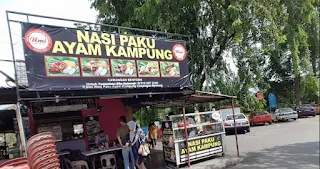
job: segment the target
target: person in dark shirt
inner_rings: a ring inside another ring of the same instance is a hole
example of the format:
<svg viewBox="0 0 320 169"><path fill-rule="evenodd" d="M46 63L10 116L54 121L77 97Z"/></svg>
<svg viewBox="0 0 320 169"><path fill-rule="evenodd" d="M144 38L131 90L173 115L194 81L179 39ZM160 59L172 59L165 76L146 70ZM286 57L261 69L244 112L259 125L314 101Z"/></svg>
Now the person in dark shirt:
<svg viewBox="0 0 320 169"><path fill-rule="evenodd" d="M129 155L131 160L131 161L133 169L136 169L135 165L135 161L132 150L131 146L128 145L130 145L130 141L129 128L127 124L127 122L125 116L121 116L119 120L120 120L121 127L117 129L117 138L122 148L122 152L124 167L124 169L130 169L129 160Z"/></svg>

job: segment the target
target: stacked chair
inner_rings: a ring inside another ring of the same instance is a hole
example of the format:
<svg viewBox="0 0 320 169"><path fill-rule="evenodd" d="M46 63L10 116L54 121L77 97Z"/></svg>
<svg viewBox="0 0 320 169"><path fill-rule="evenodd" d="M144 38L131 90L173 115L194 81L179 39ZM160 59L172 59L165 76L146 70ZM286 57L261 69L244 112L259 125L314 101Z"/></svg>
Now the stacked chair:
<svg viewBox="0 0 320 169"><path fill-rule="evenodd" d="M21 169L30 169L28 163L28 159L26 158L15 158L17 159L10 160L5 162L0 165L0 168L3 169L18 169L18 167L21 167Z"/></svg>
<svg viewBox="0 0 320 169"><path fill-rule="evenodd" d="M27 142L27 154L28 158L21 158L10 160L4 163L0 166L0 169L60 169L60 164L56 150L55 140L51 132L45 132L32 136Z"/></svg>

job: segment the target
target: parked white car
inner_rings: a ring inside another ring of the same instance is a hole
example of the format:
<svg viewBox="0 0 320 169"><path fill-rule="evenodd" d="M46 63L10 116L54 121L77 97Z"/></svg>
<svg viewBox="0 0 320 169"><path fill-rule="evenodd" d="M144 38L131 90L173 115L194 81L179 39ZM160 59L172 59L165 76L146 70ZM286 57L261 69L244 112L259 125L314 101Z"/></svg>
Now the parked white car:
<svg viewBox="0 0 320 169"><path fill-rule="evenodd" d="M235 119L237 132L243 132L241 133L250 132L250 124L248 119L244 114L240 113L236 114L235 115ZM234 120L233 121L233 116L234 115L230 114L226 116L224 120L224 124L226 133L230 133L235 131Z"/></svg>
<svg viewBox="0 0 320 169"><path fill-rule="evenodd" d="M289 119L296 120L298 117L298 113L294 110L291 108L278 108L280 109L276 109L274 113L274 119L277 121L286 121L291 120Z"/></svg>

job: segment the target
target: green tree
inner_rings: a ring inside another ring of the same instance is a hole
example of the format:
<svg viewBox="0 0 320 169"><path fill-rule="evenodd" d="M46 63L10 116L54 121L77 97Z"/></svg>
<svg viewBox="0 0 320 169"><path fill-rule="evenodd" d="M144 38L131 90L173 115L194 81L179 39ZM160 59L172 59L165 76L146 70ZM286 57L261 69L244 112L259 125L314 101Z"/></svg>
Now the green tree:
<svg viewBox="0 0 320 169"><path fill-rule="evenodd" d="M206 85L213 84L223 75L228 72L224 57L224 55L238 45L244 45L249 46L258 39L263 39L264 34L270 34L274 28L267 28L267 24L256 27L257 20L264 19L266 14L272 14L272 11L264 12L265 8L261 7L261 2L265 5L271 6L272 3L260 0L248 1L226 0L210 1L212 0L181 0L177 1L167 0L148 0L144 1L138 0L109 0L105 1L99 0L92 0L92 7L99 11L98 21L107 24L112 24L137 28L148 29L166 32L170 32L191 35L191 41L192 51L189 55L193 86L197 89L203 89L206 78L204 72L207 72L208 81ZM260 27L266 27L263 34L258 34ZM102 29L110 31L107 27ZM128 33L139 33L131 31ZM168 37L171 38L180 38L178 37ZM258 67L256 65L251 67Z"/></svg>
<svg viewBox="0 0 320 169"><path fill-rule="evenodd" d="M312 68L314 76L319 77L320 75L320 65L319 67L320 61L320 10L313 10L311 16L311 22L305 25L308 36L308 43L310 51L310 53Z"/></svg>
<svg viewBox="0 0 320 169"><path fill-rule="evenodd" d="M303 101L307 103L316 102L318 101L319 95L319 81L316 77L312 76L305 76L301 81L301 90Z"/></svg>
<svg viewBox="0 0 320 169"><path fill-rule="evenodd" d="M284 29L287 35L288 41L289 50L291 54L292 64L293 68L294 82L295 89L296 105L300 105L300 85L301 73L304 72L308 73L308 69L310 58L310 53L308 45L308 36L303 26L303 25L311 22L311 14L315 9L314 0L283 0L281 4L285 7L284 9L288 16L288 21Z"/></svg>
<svg viewBox="0 0 320 169"><path fill-rule="evenodd" d="M315 72L317 60L317 44L319 43L318 36L312 37L318 34L318 31L316 27L317 23L317 17L313 15L317 12L315 8L315 0L309 0L302 1L296 0L282 0L284 1L278 1L277 5L280 12L276 14L280 17L274 17L274 24L279 28L278 30L283 35L280 41L270 43L273 47L269 48L265 48L266 54L269 56L270 60L264 75L266 81L271 81L273 91L278 90L277 96L287 98L283 100L286 103L291 102L290 99L293 98L296 105L300 104L300 98L303 94L301 88L301 78L311 73L311 66L310 59L313 64L313 72ZM291 81L293 81L294 91L289 90L292 85ZM289 95L292 97L285 97ZM284 93L285 90L288 93Z"/></svg>
<svg viewBox="0 0 320 169"><path fill-rule="evenodd" d="M239 102L247 107L259 107L253 95L249 92L249 88L257 88L262 91L267 91L270 85L279 84L285 85L283 89L290 88L288 81L294 80L295 91L293 93L296 104L300 103L300 78L310 73L310 59L315 72L318 55L317 50L319 39L310 36L318 31L319 18L315 10L315 0L253 0L249 1L229 0L153 0L92 0L92 5L99 13L97 20L101 23L167 32L191 35L191 42L187 48L192 49L189 53L191 78L194 89L204 89L238 96ZM230 56L230 60L235 61L237 68L237 72L231 72L226 62L225 56ZM123 30L119 33L151 35L161 37L165 35L128 30ZM100 30L112 32L119 32L118 29L102 26ZM169 36L165 38L179 39L179 37ZM280 97L287 95L282 92Z"/></svg>

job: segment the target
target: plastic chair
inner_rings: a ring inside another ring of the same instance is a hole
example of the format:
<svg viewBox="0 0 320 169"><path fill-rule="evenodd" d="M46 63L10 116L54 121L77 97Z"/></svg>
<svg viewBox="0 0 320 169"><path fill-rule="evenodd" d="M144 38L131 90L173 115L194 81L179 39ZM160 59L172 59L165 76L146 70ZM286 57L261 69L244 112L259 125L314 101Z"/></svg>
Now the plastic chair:
<svg viewBox="0 0 320 169"><path fill-rule="evenodd" d="M45 132L43 133L42 133L35 135L28 139L27 143L27 147L28 147L35 143L36 142L40 141L47 138L52 138L54 141L54 138L51 132Z"/></svg>
<svg viewBox="0 0 320 169"><path fill-rule="evenodd" d="M1 164L0 167L11 166L17 166L23 164L28 164L28 159L26 158L18 158L10 160L9 160Z"/></svg>
<svg viewBox="0 0 320 169"><path fill-rule="evenodd" d="M46 153L48 154L44 154L35 159L31 161L30 162L29 164L31 165L32 169L36 169L35 167L39 166L39 165L43 166L41 165L46 164L52 161L57 160L58 160L58 155L57 155L54 153Z"/></svg>
<svg viewBox="0 0 320 169"><path fill-rule="evenodd" d="M46 167L50 167L49 168L52 166L60 166L60 162L59 159L51 158L44 160L40 162L35 165L33 165L32 169L42 169Z"/></svg>
<svg viewBox="0 0 320 169"><path fill-rule="evenodd" d="M31 149L27 152L30 152L28 154L29 156L37 152L47 149L56 149L56 145L54 144L45 144L40 146L39 146L33 149Z"/></svg>
<svg viewBox="0 0 320 169"><path fill-rule="evenodd" d="M35 165L35 169L44 169L55 168L60 167L59 159L49 159L47 160L36 166Z"/></svg>
<svg viewBox="0 0 320 169"><path fill-rule="evenodd" d="M12 167L16 167L26 165L28 165L28 162L26 161L16 161L18 162L14 162L3 166L4 167L8 167L8 166ZM2 168L1 166L0 168Z"/></svg>
<svg viewBox="0 0 320 169"><path fill-rule="evenodd" d="M45 145L35 148L37 149L29 150L28 156L30 157L28 159L31 164L32 164L33 161L42 155L52 153L56 154L56 146L51 144L47 144L49 145Z"/></svg>
<svg viewBox="0 0 320 169"><path fill-rule="evenodd" d="M0 169L30 169L29 165L21 165L19 166L14 167L10 166L6 166Z"/></svg>
<svg viewBox="0 0 320 169"><path fill-rule="evenodd" d="M64 163L66 167L66 169L72 169L72 163L69 159L65 158L63 159L64 161Z"/></svg>
<svg viewBox="0 0 320 169"><path fill-rule="evenodd" d="M33 161L44 154L52 153L56 153L57 152L55 148L50 148L46 149L43 149L32 154L30 154L29 158L28 158L31 163Z"/></svg>
<svg viewBox="0 0 320 169"><path fill-rule="evenodd" d="M85 169L89 169L89 167L86 161L73 161L72 163L71 161L72 167L72 169L82 169L82 167L85 167Z"/></svg>
<svg viewBox="0 0 320 169"><path fill-rule="evenodd" d="M116 158L114 154L105 154L107 155L103 155L100 157L102 169L117 169L116 164L117 164L116 162ZM114 159L115 164L113 165L112 166L111 159Z"/></svg>
<svg viewBox="0 0 320 169"><path fill-rule="evenodd" d="M48 144L55 144L55 141L53 140L53 136L52 138L48 138L41 140L37 142L35 142L27 147L27 151L29 154L29 150L32 150L40 146Z"/></svg>

